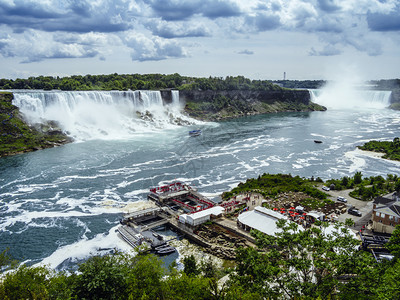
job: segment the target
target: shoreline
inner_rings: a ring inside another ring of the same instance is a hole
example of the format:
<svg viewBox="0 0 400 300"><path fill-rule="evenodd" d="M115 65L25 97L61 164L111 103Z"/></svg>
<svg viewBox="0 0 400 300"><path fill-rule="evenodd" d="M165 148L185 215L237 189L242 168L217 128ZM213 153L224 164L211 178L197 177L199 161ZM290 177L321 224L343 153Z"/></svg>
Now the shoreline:
<svg viewBox="0 0 400 300"><path fill-rule="evenodd" d="M382 157L386 154L382 152L369 151L367 150L362 150L357 147L356 148L354 151L360 154L364 154L363 155L375 158L379 158L387 160L391 160Z"/></svg>

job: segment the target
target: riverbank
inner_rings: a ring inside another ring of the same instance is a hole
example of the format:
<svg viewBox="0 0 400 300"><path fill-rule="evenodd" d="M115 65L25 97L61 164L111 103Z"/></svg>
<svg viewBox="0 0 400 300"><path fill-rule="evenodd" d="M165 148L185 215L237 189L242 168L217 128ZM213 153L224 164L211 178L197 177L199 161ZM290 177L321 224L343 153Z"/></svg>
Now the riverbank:
<svg viewBox="0 0 400 300"><path fill-rule="evenodd" d="M380 141L372 140L367 142L363 145L362 146L358 146L357 148L365 151L369 151L379 153L383 153L382 158L388 159L391 160L400 161L400 139L399 137L395 137L392 141Z"/></svg>
<svg viewBox="0 0 400 300"><path fill-rule="evenodd" d="M12 104L13 96L12 92L0 92L0 157L18 154L62 145L70 142L73 140L61 131L54 122L47 122L47 124L38 124L34 127L27 124L21 115L18 108Z"/></svg>

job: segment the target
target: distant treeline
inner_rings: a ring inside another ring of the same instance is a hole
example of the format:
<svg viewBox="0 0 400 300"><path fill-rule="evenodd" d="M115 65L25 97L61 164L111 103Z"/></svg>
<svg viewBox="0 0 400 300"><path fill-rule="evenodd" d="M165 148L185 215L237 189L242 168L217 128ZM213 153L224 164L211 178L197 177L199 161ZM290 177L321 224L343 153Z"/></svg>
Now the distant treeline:
<svg viewBox="0 0 400 300"><path fill-rule="evenodd" d="M327 82L323 80L277 80L273 81L263 80L253 80L240 76L214 77L203 78L195 77L182 76L176 73L167 75L163 74L119 74L116 73L107 75L75 75L67 77L58 77L48 76L30 77L26 79L0 79L0 89L24 89L63 90L67 91L76 90L138 90L142 89L151 90L169 89L190 90L256 90L260 91L279 90L283 88L294 88L313 89L320 88ZM369 83L375 85L377 89L391 90L400 88L400 79L370 81Z"/></svg>
<svg viewBox="0 0 400 300"><path fill-rule="evenodd" d="M326 82L327 81L321 80L274 80L276 81L271 81L285 88L292 88L292 89L296 88L301 89L317 89L322 87Z"/></svg>
<svg viewBox="0 0 400 300"><path fill-rule="evenodd" d="M182 76L176 73L168 75L160 74L115 74L106 75L76 75L68 77L56 77L48 76L30 77L26 79L0 79L0 89L36 89L51 90L55 89L68 91L77 90L138 90L142 89L151 90L169 89L190 90L259 90L263 91L270 90L280 90L280 87L267 80L251 80L242 76L228 76L224 78L220 77L199 78Z"/></svg>
<svg viewBox="0 0 400 300"><path fill-rule="evenodd" d="M391 90L400 89L400 79L391 79L387 80L383 80L371 81L369 83L376 86L377 89L386 90Z"/></svg>
<svg viewBox="0 0 400 300"><path fill-rule="evenodd" d="M317 89L322 87L326 84L326 80L276 80L272 82L281 86L281 87L295 89L293 88L313 89ZM391 79L387 80L374 80L366 82L367 84L372 85L374 89L383 90L393 90L400 89L400 79Z"/></svg>

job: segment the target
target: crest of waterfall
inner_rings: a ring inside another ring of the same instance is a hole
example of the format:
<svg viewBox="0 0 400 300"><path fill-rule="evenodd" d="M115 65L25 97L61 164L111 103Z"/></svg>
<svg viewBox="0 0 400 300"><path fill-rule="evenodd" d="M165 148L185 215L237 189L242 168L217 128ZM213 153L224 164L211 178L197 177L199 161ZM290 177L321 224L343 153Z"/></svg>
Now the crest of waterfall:
<svg viewBox="0 0 400 300"><path fill-rule="evenodd" d="M56 121L63 130L77 140L98 139L112 139L127 138L133 134L143 133L176 126L193 124L197 122L181 113L182 109L179 102L179 91L173 91L171 96L173 101L169 104L165 104L159 91L148 91L142 90L138 91L14 91L14 97L13 104L17 106L28 122L32 124L50 121Z"/></svg>
<svg viewBox="0 0 400 300"><path fill-rule="evenodd" d="M350 88L335 88L327 87L320 89L313 89L309 90L311 98L311 101L325 106L329 108L335 108L339 109L346 108L367 108L382 109L387 107L390 105L391 91L365 90L356 89Z"/></svg>

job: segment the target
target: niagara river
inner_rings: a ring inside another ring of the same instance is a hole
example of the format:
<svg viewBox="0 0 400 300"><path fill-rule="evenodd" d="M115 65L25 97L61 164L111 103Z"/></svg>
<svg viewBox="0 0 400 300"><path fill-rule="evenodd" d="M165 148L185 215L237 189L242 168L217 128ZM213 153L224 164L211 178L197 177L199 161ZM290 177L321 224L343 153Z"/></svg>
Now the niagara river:
<svg viewBox="0 0 400 300"><path fill-rule="evenodd" d="M385 160L357 150L357 146L371 140L391 140L400 134L400 112L387 109L390 92L369 91L365 93L335 96L327 95L322 91L311 91L314 102L327 106L326 112L308 112L278 113L245 117L218 122L200 122L182 114L183 104L179 102L179 92L173 92L171 103L164 103L157 91L131 92L69 92L15 91L14 103L31 123L54 119L76 141L62 146L0 159L0 252L9 247L11 257L30 264L43 263L61 270L105 249L119 249L126 252L131 248L114 233L123 213L144 207L148 204L147 195L150 187L161 185L174 180L180 180L195 187L203 194L212 199L241 182L264 173L279 173L326 179L353 175L360 170L364 176L399 174L400 162ZM202 136L189 137L188 130L202 129ZM318 145L314 140L323 141Z"/></svg>

